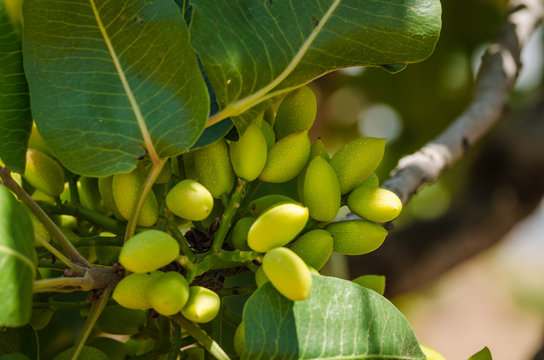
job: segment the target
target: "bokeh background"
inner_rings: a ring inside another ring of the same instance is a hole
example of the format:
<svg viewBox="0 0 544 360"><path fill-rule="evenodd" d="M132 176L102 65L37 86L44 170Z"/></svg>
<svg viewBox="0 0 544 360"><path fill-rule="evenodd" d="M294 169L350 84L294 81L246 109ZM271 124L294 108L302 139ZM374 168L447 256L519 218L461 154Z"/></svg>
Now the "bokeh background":
<svg viewBox="0 0 544 360"><path fill-rule="evenodd" d="M544 359L541 348L544 342L544 143L543 31L541 27L534 35L522 55L523 68L505 116L494 130L436 183L420 191L405 209L382 248L371 254L347 259L338 256L326 266L328 272L350 279L363 274L385 274L387 278L386 294L406 315L421 342L438 350L449 360L466 359L485 346L489 347L495 360L529 360ZM331 154L348 141L361 136L387 137L386 155L377 173L384 182L401 156L414 152L445 129L470 103L481 57L496 35L506 10L506 0L443 0L443 30L434 54L425 62L410 65L402 72L394 75L372 68L351 68L330 74L310 84L318 97L318 118L310 134L314 138L321 137Z"/></svg>

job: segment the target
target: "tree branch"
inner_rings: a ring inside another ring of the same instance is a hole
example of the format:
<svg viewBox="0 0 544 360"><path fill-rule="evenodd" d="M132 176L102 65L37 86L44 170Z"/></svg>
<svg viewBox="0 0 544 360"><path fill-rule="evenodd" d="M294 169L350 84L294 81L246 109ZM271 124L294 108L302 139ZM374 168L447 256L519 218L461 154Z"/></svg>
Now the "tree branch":
<svg viewBox="0 0 544 360"><path fill-rule="evenodd" d="M403 205L407 203L420 187L428 183L432 183L456 161L463 156L470 147L492 129L504 114L510 93L513 88L521 66L520 59L521 50L544 17L544 4L539 0L511 0L509 4L509 12L494 43L490 45L483 59L478 75L474 98L469 106L443 133L415 153L401 158L391 176L383 185L392 190L401 198Z"/></svg>

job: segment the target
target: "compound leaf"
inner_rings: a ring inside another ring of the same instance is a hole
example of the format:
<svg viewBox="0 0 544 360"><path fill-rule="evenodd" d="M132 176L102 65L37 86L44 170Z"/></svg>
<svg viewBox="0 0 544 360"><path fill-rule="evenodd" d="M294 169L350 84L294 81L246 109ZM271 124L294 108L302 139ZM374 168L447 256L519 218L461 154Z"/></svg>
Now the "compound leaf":
<svg viewBox="0 0 544 360"><path fill-rule="evenodd" d="M404 316L386 299L375 292L362 287L352 282L336 278L313 275L313 283L310 297L303 301L292 302L279 294L270 283L266 283L253 294L247 302L244 311L245 341L246 346L242 359L396 359L424 360L425 356L421 351L413 331Z"/></svg>
<svg viewBox="0 0 544 360"><path fill-rule="evenodd" d="M209 102L205 84L198 67L196 56L189 43L189 31L175 1L149 0L117 1L107 0L79 0L67 1L45 0L24 0L24 62L31 95L32 112L39 131L55 155L70 171L89 176L103 176L133 170L138 158L146 151L153 157L163 158L181 154L195 142L203 130L209 110Z"/></svg>

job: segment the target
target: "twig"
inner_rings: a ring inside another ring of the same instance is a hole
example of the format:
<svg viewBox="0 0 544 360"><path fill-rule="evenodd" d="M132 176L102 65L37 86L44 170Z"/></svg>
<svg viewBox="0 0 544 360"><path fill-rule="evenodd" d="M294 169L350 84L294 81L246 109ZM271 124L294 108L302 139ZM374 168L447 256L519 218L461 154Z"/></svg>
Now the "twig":
<svg viewBox="0 0 544 360"><path fill-rule="evenodd" d="M226 206L219 227L217 231L214 235L214 239L212 244L212 248L210 249L210 253L217 250L221 248L225 239L229 229L230 229L233 218L240 206L240 202L245 194L245 189L247 185L246 181L238 178L238 183L232 195L230 200Z"/></svg>
<svg viewBox="0 0 544 360"><path fill-rule="evenodd" d="M175 316L174 315L173 320L177 323L195 339L204 348L213 356L217 359L222 360L228 360L230 359L224 351L211 337L196 324L188 320L179 314Z"/></svg>
<svg viewBox="0 0 544 360"><path fill-rule="evenodd" d="M492 129L504 114L510 93L513 88L521 66L520 55L522 49L542 20L544 15L544 4L539 0L512 0L509 4L509 13L495 41L487 50L478 73L478 78L474 93L474 99L467 109L440 135L415 153L401 158L391 176L383 185L399 195L405 205L421 186L433 182L456 161L463 156L470 147Z"/></svg>

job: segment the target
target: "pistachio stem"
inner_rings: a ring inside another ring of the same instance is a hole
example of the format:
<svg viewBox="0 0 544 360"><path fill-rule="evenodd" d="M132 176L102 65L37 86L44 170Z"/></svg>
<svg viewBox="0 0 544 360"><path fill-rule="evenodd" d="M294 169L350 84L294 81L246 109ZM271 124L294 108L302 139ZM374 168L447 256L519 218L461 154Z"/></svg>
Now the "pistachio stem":
<svg viewBox="0 0 544 360"><path fill-rule="evenodd" d="M232 220L240 206L240 202L244 194L247 183L248 182L242 179L238 179L237 185L231 198L226 207L219 226L218 231L214 234L214 238L210 252L212 252L222 248L224 241L229 230L231 226Z"/></svg>

